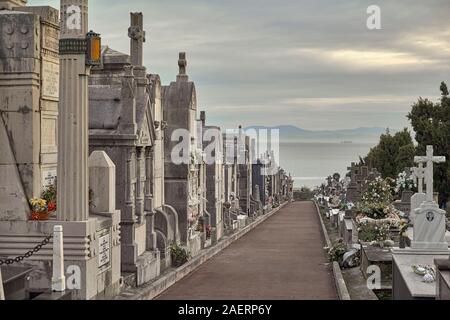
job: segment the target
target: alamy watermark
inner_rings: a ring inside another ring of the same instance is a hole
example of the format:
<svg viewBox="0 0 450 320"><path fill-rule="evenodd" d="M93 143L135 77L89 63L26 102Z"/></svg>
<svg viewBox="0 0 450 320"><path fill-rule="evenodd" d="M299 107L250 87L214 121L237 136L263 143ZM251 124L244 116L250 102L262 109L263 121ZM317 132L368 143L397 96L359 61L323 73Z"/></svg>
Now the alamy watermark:
<svg viewBox="0 0 450 320"><path fill-rule="evenodd" d="M229 165L234 165L259 164L263 165L263 174L268 175L277 173L280 161L280 134L278 129L228 129L223 132L215 128L209 128L203 131L200 137L194 137L190 131L184 128L180 128L173 131L170 139L174 144L171 149L171 162L177 165L185 164L190 165L197 165L203 163L210 165L218 163Z"/></svg>
<svg viewBox="0 0 450 320"><path fill-rule="evenodd" d="M66 22L66 26L68 30L81 30L82 28L82 24L81 9L79 6L75 5L71 5L70 7L69 5L66 11L67 17Z"/></svg>
<svg viewBox="0 0 450 320"><path fill-rule="evenodd" d="M367 273L368 277L367 280L367 288L370 290L380 290L381 288L381 270L379 266L375 265L370 265L367 269Z"/></svg>
<svg viewBox="0 0 450 320"><path fill-rule="evenodd" d="M367 18L367 22L366 24L368 29L371 30L378 30L382 29L381 20L381 8L377 5L372 5L367 8L367 14L370 16Z"/></svg>

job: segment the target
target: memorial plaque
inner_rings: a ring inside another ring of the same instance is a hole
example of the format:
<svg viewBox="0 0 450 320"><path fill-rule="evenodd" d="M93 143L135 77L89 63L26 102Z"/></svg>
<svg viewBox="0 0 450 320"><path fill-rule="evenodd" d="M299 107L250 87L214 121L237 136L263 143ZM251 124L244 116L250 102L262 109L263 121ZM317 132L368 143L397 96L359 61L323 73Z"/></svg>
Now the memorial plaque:
<svg viewBox="0 0 450 320"><path fill-rule="evenodd" d="M99 244L98 267L100 268L105 266L109 264L110 260L110 234L107 234L99 238Z"/></svg>
<svg viewBox="0 0 450 320"><path fill-rule="evenodd" d="M54 184L55 180L57 176L57 170L56 168L54 169L46 169L42 170L42 184L44 188L46 188Z"/></svg>
<svg viewBox="0 0 450 320"><path fill-rule="evenodd" d="M49 50L54 51L52 52L58 53L59 47L59 30L51 26L44 26L43 29L43 48Z"/></svg>
<svg viewBox="0 0 450 320"><path fill-rule="evenodd" d="M42 71L42 96L48 98L59 99L59 64L52 62L43 60Z"/></svg>

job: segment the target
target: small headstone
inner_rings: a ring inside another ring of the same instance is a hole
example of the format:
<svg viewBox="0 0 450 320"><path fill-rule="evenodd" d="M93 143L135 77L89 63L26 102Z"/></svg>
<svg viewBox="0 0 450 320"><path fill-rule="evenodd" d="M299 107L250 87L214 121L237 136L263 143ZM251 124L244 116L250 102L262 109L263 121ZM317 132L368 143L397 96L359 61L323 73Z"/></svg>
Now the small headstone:
<svg viewBox="0 0 450 320"><path fill-rule="evenodd" d="M114 213L116 209L115 199L116 189L116 179L115 172L116 168L114 164L107 154L103 151L93 151L89 158L89 185L92 192L92 200L91 211L94 213Z"/></svg>

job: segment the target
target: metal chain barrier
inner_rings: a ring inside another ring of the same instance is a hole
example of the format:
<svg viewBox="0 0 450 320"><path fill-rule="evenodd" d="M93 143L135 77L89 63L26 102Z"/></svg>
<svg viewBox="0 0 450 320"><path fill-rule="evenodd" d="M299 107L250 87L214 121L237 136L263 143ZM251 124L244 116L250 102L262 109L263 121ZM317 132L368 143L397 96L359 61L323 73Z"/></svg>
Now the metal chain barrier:
<svg viewBox="0 0 450 320"><path fill-rule="evenodd" d="M32 249L24 254L24 255L19 256L14 258L2 260L0 258L0 266L5 265L9 266L9 265L22 262L23 260L31 257L38 252L45 246L50 243L51 238L52 240L53 235L49 235L40 243Z"/></svg>

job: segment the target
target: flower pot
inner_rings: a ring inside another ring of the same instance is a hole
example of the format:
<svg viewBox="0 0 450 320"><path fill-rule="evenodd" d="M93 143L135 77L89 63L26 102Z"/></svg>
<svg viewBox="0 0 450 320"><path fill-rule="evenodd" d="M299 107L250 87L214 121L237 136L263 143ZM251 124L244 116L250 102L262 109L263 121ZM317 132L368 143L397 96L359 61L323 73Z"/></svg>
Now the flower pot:
<svg viewBox="0 0 450 320"><path fill-rule="evenodd" d="M49 216L50 216L51 212L45 211L47 212L32 212L31 215L31 220L34 221L43 221L48 220Z"/></svg>

